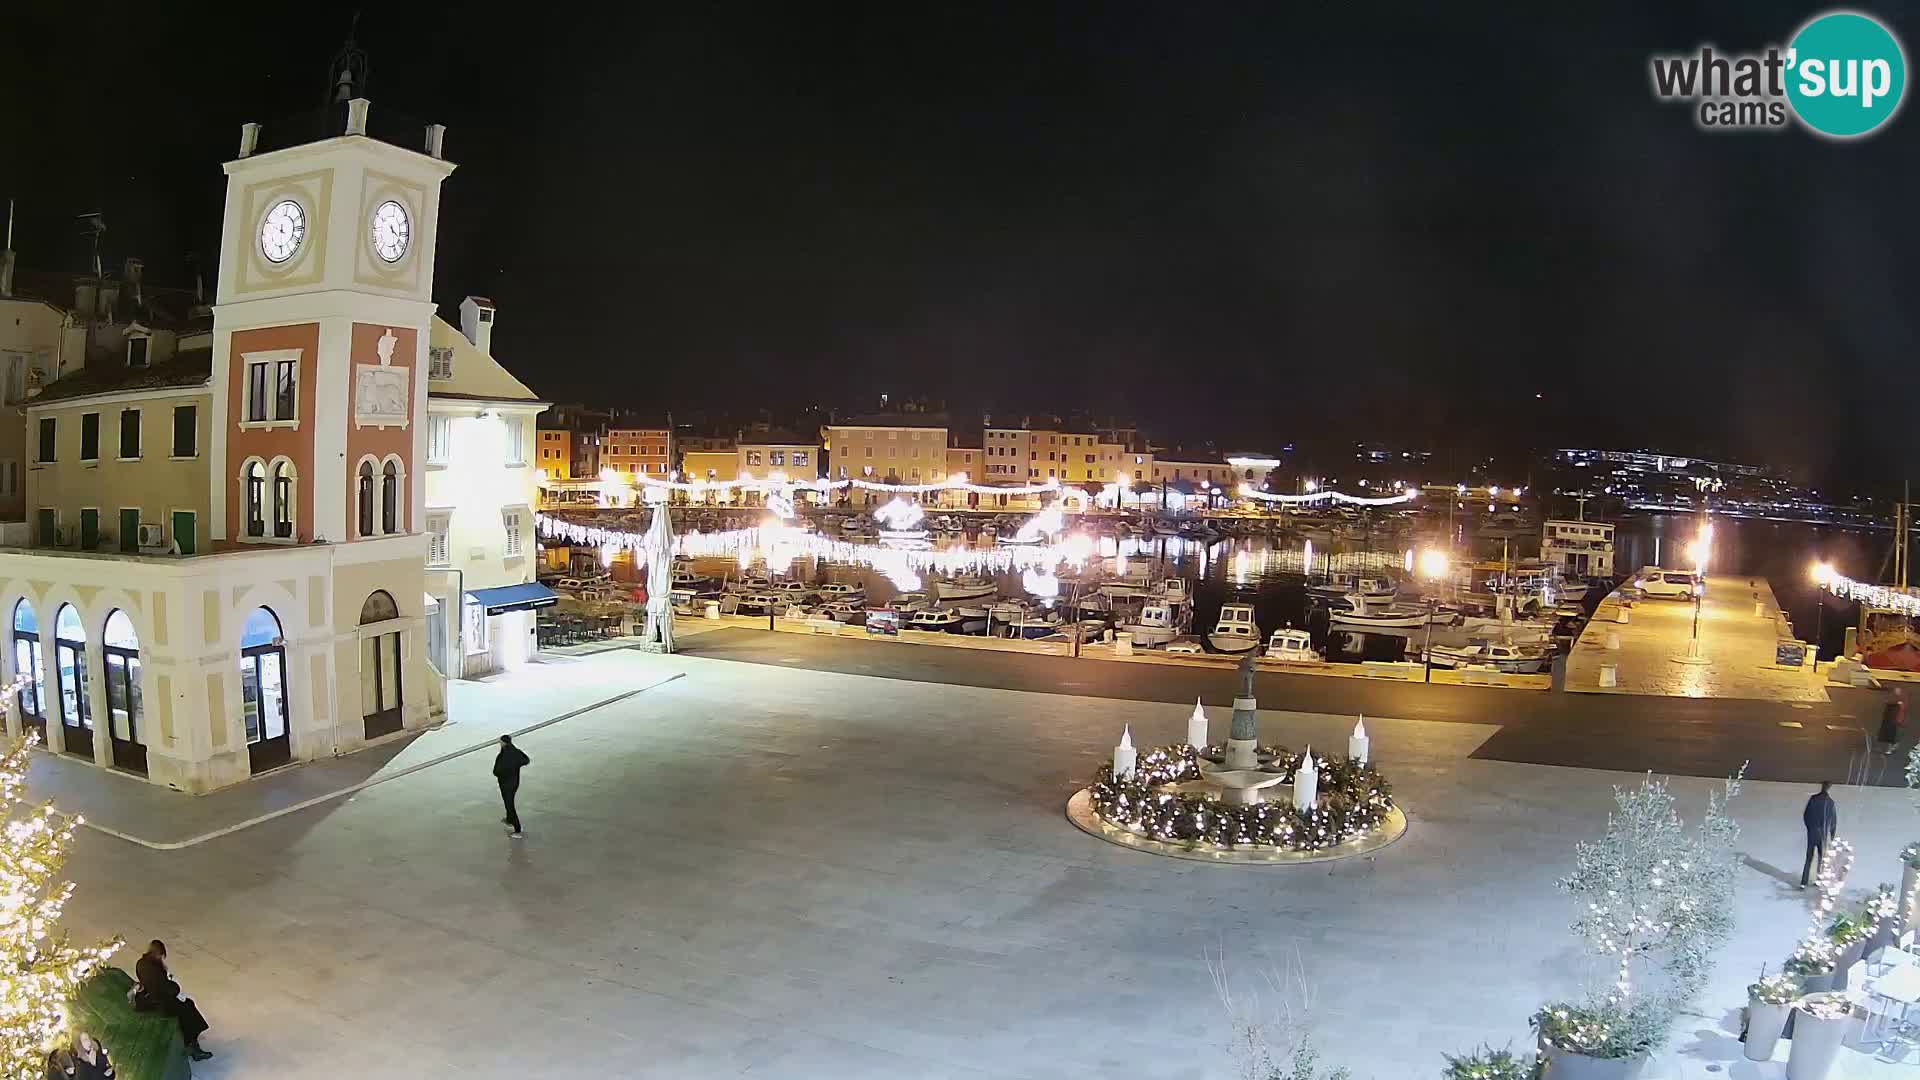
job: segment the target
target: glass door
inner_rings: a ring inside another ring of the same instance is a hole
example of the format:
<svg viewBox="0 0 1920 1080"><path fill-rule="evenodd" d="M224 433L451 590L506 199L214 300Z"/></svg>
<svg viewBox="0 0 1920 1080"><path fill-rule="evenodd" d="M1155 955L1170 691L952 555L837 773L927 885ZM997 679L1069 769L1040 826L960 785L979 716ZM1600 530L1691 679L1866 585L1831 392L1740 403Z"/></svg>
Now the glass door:
<svg viewBox="0 0 1920 1080"><path fill-rule="evenodd" d="M247 740L251 771L256 773L287 764L291 761L284 676L284 649L269 646L244 651L240 663Z"/></svg>
<svg viewBox="0 0 1920 1080"><path fill-rule="evenodd" d="M147 775L147 754L140 728L142 720L141 661L137 652L110 646L104 648L107 705L109 709L113 764L119 768Z"/></svg>

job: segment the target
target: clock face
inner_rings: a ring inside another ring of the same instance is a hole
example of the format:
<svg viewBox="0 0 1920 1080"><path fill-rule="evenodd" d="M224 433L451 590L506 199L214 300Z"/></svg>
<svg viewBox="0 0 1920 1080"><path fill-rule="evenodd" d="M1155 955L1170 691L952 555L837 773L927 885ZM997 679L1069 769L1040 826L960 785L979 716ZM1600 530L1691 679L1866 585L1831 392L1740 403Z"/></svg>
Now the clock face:
<svg viewBox="0 0 1920 1080"><path fill-rule="evenodd" d="M262 253L271 263L282 264L292 258L304 240L306 229L304 209L295 200L281 200L269 210L260 227L260 245Z"/></svg>
<svg viewBox="0 0 1920 1080"><path fill-rule="evenodd" d="M378 205L374 211L371 222L371 238L374 251L386 263L397 263L405 254L410 244L410 219L404 206L397 201L389 200Z"/></svg>

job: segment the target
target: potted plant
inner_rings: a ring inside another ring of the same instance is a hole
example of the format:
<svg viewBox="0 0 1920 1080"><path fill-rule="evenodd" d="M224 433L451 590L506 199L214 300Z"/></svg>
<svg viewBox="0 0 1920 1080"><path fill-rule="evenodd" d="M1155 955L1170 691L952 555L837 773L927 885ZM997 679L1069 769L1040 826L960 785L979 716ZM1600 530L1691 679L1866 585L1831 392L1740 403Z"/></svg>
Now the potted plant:
<svg viewBox="0 0 1920 1080"><path fill-rule="evenodd" d="M1763 977L1749 987L1749 1001L1744 1053L1749 1061L1770 1061L1794 1003L1801 994L1798 980L1784 974Z"/></svg>
<svg viewBox="0 0 1920 1080"><path fill-rule="evenodd" d="M1795 1003L1795 1029L1787 1070L1787 1080L1825 1080L1835 1063L1851 1018L1851 1005L1841 992L1824 992L1804 996Z"/></svg>
<svg viewBox="0 0 1920 1080"><path fill-rule="evenodd" d="M1827 938L1837 952L1832 966L1836 973L1844 972L1862 958L1867 941L1873 931L1873 924L1854 914L1842 912L1833 919L1826 931Z"/></svg>
<svg viewBox="0 0 1920 1080"><path fill-rule="evenodd" d="M1642 1002L1635 1008L1602 1002L1584 1005L1565 1003L1551 1003L1532 1016L1543 1074L1553 1080L1633 1080L1642 1074L1656 1039L1663 1034L1672 1017L1654 1003Z"/></svg>
<svg viewBox="0 0 1920 1080"><path fill-rule="evenodd" d="M1575 871L1558 884L1577 901L1577 915L1570 929L1583 938L1596 965L1584 1000L1549 1004L1532 1017L1547 1075L1558 1080L1622 1080L1638 1075L1650 1054L1666 1041L1678 1009L1698 994L1711 972L1714 954L1731 933L1738 827L1728 812L1728 802L1739 793L1739 773L1711 796L1697 825L1691 830L1683 823L1665 781L1647 775L1636 787L1615 789L1615 809L1600 840L1577 844Z"/></svg>
<svg viewBox="0 0 1920 1080"><path fill-rule="evenodd" d="M1446 1056L1447 1067L1443 1074L1443 1080L1534 1080L1536 1069L1534 1059L1515 1057L1507 1048L1497 1052L1483 1045L1477 1052L1464 1057Z"/></svg>
<svg viewBox="0 0 1920 1080"><path fill-rule="evenodd" d="M1902 933L1915 927L1920 912L1915 912L1916 888L1920 888L1920 841L1908 845L1903 849L1900 856L1903 867L1902 878L1898 890L1899 916L1898 930Z"/></svg>

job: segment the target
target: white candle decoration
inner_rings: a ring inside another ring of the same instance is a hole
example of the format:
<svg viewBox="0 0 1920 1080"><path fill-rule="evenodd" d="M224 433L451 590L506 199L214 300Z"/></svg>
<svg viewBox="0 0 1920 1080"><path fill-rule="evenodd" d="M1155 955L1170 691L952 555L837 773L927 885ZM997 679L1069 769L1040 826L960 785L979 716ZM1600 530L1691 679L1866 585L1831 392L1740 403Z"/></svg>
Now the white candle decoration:
<svg viewBox="0 0 1920 1080"><path fill-rule="evenodd" d="M1196 704L1188 723L1188 744L1198 750L1205 750L1208 745L1208 720L1198 699L1196 699Z"/></svg>
<svg viewBox="0 0 1920 1080"><path fill-rule="evenodd" d="M1306 751L1295 774L1293 787L1294 803L1296 810L1309 813L1313 808L1317 792L1317 772L1309 747Z"/></svg>
<svg viewBox="0 0 1920 1080"><path fill-rule="evenodd" d="M1367 764L1368 758L1370 741L1364 728L1364 718L1362 714L1357 720L1356 725L1349 740L1349 757L1361 765Z"/></svg>
<svg viewBox="0 0 1920 1080"><path fill-rule="evenodd" d="M1122 738L1113 751L1113 774L1116 780L1125 779L1131 776L1136 768L1137 752L1130 738L1130 725L1123 728Z"/></svg>

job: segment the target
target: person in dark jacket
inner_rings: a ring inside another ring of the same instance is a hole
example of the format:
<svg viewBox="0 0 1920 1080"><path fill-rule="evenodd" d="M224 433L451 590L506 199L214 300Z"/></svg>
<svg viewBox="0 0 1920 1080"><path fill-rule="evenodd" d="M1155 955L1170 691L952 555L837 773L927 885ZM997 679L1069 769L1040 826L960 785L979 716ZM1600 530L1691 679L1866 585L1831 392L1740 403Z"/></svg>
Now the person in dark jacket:
<svg viewBox="0 0 1920 1080"><path fill-rule="evenodd" d="M1831 782L1823 782L1819 791L1810 797L1803 812L1807 846L1801 884L1803 889L1809 885L1810 875L1823 865L1826 847L1834 840L1837 830L1837 806L1829 793Z"/></svg>
<svg viewBox="0 0 1920 1080"><path fill-rule="evenodd" d="M505 813L502 822L510 827L512 836L518 838L523 836L522 826L515 804L515 799L520 782L521 769L529 763L529 758L513 744L511 736L503 735L499 738L500 748L493 766L493 771L499 786Z"/></svg>
<svg viewBox="0 0 1920 1080"><path fill-rule="evenodd" d="M181 996L179 984L171 978L166 962L166 946L156 938L136 963L136 978L139 985L134 1000L135 1011L159 1011L175 1018L189 1055L196 1061L209 1059L213 1055L200 1046L199 1037L210 1027L192 1000Z"/></svg>
<svg viewBox="0 0 1920 1080"><path fill-rule="evenodd" d="M1893 753L1900 738L1900 732L1904 721L1905 697L1903 688L1895 688L1884 706L1877 740L1883 745L1882 753L1888 755Z"/></svg>
<svg viewBox="0 0 1920 1080"><path fill-rule="evenodd" d="M75 1080L113 1080L115 1073L105 1048L88 1032L82 1030L76 1034L72 1054L75 1070Z"/></svg>

